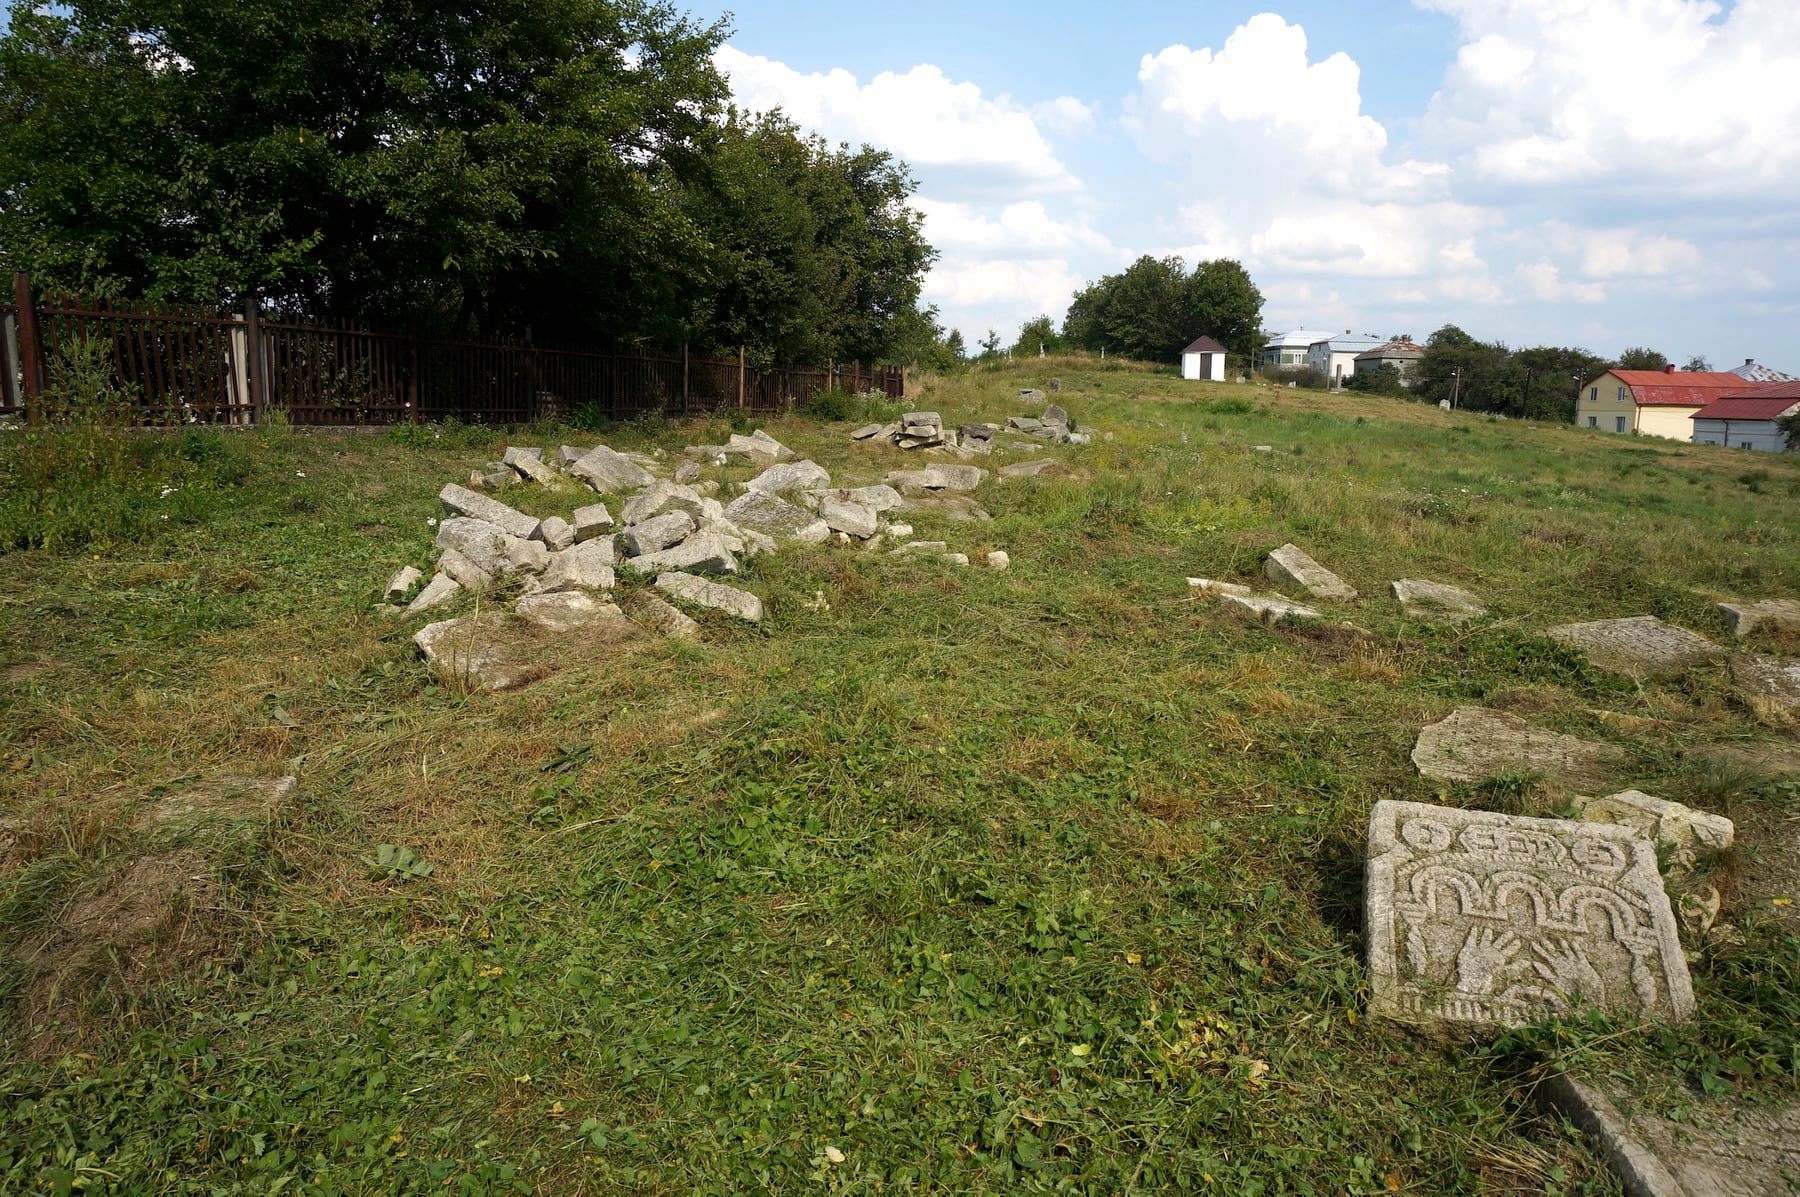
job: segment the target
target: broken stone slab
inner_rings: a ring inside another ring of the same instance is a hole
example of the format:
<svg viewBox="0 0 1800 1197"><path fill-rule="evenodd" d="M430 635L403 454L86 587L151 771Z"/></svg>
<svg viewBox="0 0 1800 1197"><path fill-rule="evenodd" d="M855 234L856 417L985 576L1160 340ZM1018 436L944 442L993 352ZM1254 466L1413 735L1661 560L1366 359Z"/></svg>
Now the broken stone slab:
<svg viewBox="0 0 1800 1197"><path fill-rule="evenodd" d="M617 534L617 548L624 557L631 558L656 553L676 545L693 533L697 526L693 518L686 511L670 511L650 518Z"/></svg>
<svg viewBox="0 0 1800 1197"><path fill-rule="evenodd" d="M968 444L975 441L990 442L1000 429L999 425L985 422L964 423L957 428L963 444Z"/></svg>
<svg viewBox="0 0 1800 1197"><path fill-rule="evenodd" d="M655 581L656 588L678 599L699 606L721 611L752 623L760 623L763 617L763 604L756 595L685 572L673 571L660 574Z"/></svg>
<svg viewBox="0 0 1800 1197"><path fill-rule="evenodd" d="M733 455L782 462L790 460L795 456L793 452L760 429L748 436L736 434L730 436L726 445L718 447L722 455Z"/></svg>
<svg viewBox="0 0 1800 1197"><path fill-rule="evenodd" d="M1537 1088L1541 1098L1594 1140L1629 1197L1792 1197L1800 1170L1800 1104L1767 1106L1731 1099L1689 1103L1677 1123L1652 1109L1632 1091L1597 1079L1579 1080L1564 1072L1549 1077Z"/></svg>
<svg viewBox="0 0 1800 1197"><path fill-rule="evenodd" d="M627 615L641 626L663 637L679 639L698 639L701 631L699 624L690 617L656 595L644 590L629 591Z"/></svg>
<svg viewBox="0 0 1800 1197"><path fill-rule="evenodd" d="M1056 404L1049 404L1041 416L1041 424L1048 426L1058 426L1066 428L1071 423L1067 411Z"/></svg>
<svg viewBox="0 0 1800 1197"><path fill-rule="evenodd" d="M1721 602L1716 605L1731 631L1738 637L1748 636L1765 623L1800 631L1800 600L1788 599L1769 599L1755 602Z"/></svg>
<svg viewBox="0 0 1800 1197"><path fill-rule="evenodd" d="M948 550L947 542L939 541L914 541L900 546L891 551L891 555L900 555L918 552L929 553L942 553Z"/></svg>
<svg viewBox="0 0 1800 1197"><path fill-rule="evenodd" d="M1061 438L1067 444L1079 446L1087 445L1092 442L1092 434L1087 432L1071 432Z"/></svg>
<svg viewBox="0 0 1800 1197"><path fill-rule="evenodd" d="M1641 1021L1678 1022L1690 1017L1695 1006L1686 960L1651 842L1628 827L1515 816L1383 799L1371 814L1365 873L1365 922L1372 1013L1437 1033L1488 1033L1596 1008Z"/></svg>
<svg viewBox="0 0 1800 1197"><path fill-rule="evenodd" d="M409 617L419 614L450 600L461 590L459 584L446 573L438 572L403 610L402 615Z"/></svg>
<svg viewBox="0 0 1800 1197"><path fill-rule="evenodd" d="M690 460L685 460L677 465L673 475L673 482L684 485L691 485L699 481L701 477L701 468L697 462Z"/></svg>
<svg viewBox="0 0 1800 1197"><path fill-rule="evenodd" d="M1692 667L1722 657L1725 651L1705 638L1649 615L1559 626L1549 630L1548 636L1584 654L1593 665L1603 670L1637 678L1676 676Z"/></svg>
<svg viewBox="0 0 1800 1197"><path fill-rule="evenodd" d="M1607 766L1617 763L1622 753L1615 747L1553 732L1506 713L1479 707L1461 707L1439 722L1423 728L1410 757L1422 776L1439 781L1480 782L1507 775L1540 774L1575 785L1596 781Z"/></svg>
<svg viewBox="0 0 1800 1197"><path fill-rule="evenodd" d="M748 485L751 490L774 494L792 490L811 490L830 486L830 475L824 468L809 460L773 464L750 481Z"/></svg>
<svg viewBox="0 0 1800 1197"><path fill-rule="evenodd" d="M1047 401L1047 396L1044 391L1034 388L1022 388L1017 395L1020 402L1039 403Z"/></svg>
<svg viewBox="0 0 1800 1197"><path fill-rule="evenodd" d="M903 428L911 426L936 429L942 427L942 420L939 413L930 411L916 411L902 414L899 421Z"/></svg>
<svg viewBox="0 0 1800 1197"><path fill-rule="evenodd" d="M510 467L521 476L544 485L553 484L556 480L556 472L543 459L542 450L508 446L503 454L502 463Z"/></svg>
<svg viewBox="0 0 1800 1197"><path fill-rule="evenodd" d="M874 536L878 530L878 522L875 510L858 503L826 497L820 501L819 516L831 529L864 539Z"/></svg>
<svg viewBox="0 0 1800 1197"><path fill-rule="evenodd" d="M539 538L551 551L560 551L569 547L575 543L576 535L574 528L560 517L553 516L540 521Z"/></svg>
<svg viewBox="0 0 1800 1197"><path fill-rule="evenodd" d="M217 841L245 841L254 839L285 808L298 789L299 777L289 774L274 779L231 774L214 777L175 791L151 795L138 805L132 819L132 830L149 835L172 833L185 840L200 834Z"/></svg>
<svg viewBox="0 0 1800 1197"><path fill-rule="evenodd" d="M475 593L484 592L494 583L499 571L490 571L454 548L443 550L439 558L438 567L461 587Z"/></svg>
<svg viewBox="0 0 1800 1197"><path fill-rule="evenodd" d="M1252 452L1263 453L1273 453L1275 448L1271 445L1261 444L1251 446Z"/></svg>
<svg viewBox="0 0 1800 1197"><path fill-rule="evenodd" d="M1357 597L1357 591L1292 543L1286 543L1269 554L1264 565L1266 576L1275 583L1300 587L1317 599L1349 600Z"/></svg>
<svg viewBox="0 0 1800 1197"><path fill-rule="evenodd" d="M435 674L450 684L481 692L497 692L521 687L544 676L550 670L526 637L519 634L504 615L488 612L427 624L413 638Z"/></svg>
<svg viewBox="0 0 1800 1197"><path fill-rule="evenodd" d="M638 573L658 573L669 571L703 574L734 576L740 572L739 562L722 538L716 535L694 535L677 545L665 549L628 558L622 564Z"/></svg>
<svg viewBox="0 0 1800 1197"><path fill-rule="evenodd" d="M455 552L488 574L497 576L507 571L507 551L509 543L520 538L511 536L499 527L484 520L460 516L445 519L440 524L433 544L444 552Z"/></svg>
<svg viewBox="0 0 1800 1197"><path fill-rule="evenodd" d="M965 554L957 552L955 553L946 553L941 558L945 563L958 566L966 566L970 564L970 558Z"/></svg>
<svg viewBox="0 0 1800 1197"><path fill-rule="evenodd" d="M1001 467L998 474L1004 479L1035 477L1055 467L1057 463L1054 458L1039 458L1014 463Z"/></svg>
<svg viewBox="0 0 1800 1197"><path fill-rule="evenodd" d="M632 491L651 485L656 479L647 469L623 455L602 444L589 451L569 467L569 472L586 481L600 493Z"/></svg>
<svg viewBox="0 0 1800 1197"><path fill-rule="evenodd" d="M1041 430L1044 426L1044 422L1034 417L1009 417L1008 422L1008 427L1015 430L1029 433Z"/></svg>
<svg viewBox="0 0 1800 1197"><path fill-rule="evenodd" d="M939 495L934 492L926 492L925 497L908 497L898 510L909 512L933 514L959 522L991 520L991 514L977 505L967 495Z"/></svg>
<svg viewBox="0 0 1800 1197"><path fill-rule="evenodd" d="M1399 579L1390 584L1391 593L1407 615L1422 619L1455 622L1487 615L1486 609L1474 595L1457 587L1421 579Z"/></svg>
<svg viewBox="0 0 1800 1197"><path fill-rule="evenodd" d="M814 546L823 545L831 538L832 531L828 524L820 519L815 519L793 532L792 539L798 543Z"/></svg>
<svg viewBox="0 0 1800 1197"><path fill-rule="evenodd" d="M613 518L603 503L596 503L578 508L574 513L574 541L580 543L608 533L615 527Z"/></svg>
<svg viewBox="0 0 1800 1197"><path fill-rule="evenodd" d="M542 541L527 541L509 537L506 549L506 561L508 572L515 571L534 574L541 573L547 568L550 557L550 548Z"/></svg>
<svg viewBox="0 0 1800 1197"><path fill-rule="evenodd" d="M903 539L913 535L914 529L912 525L903 523L897 523L889 526L886 532L887 536L894 539Z"/></svg>
<svg viewBox="0 0 1800 1197"><path fill-rule="evenodd" d="M551 456L552 464L565 469L581 459L587 451L583 449L567 445L563 445L558 447Z"/></svg>
<svg viewBox="0 0 1800 1197"><path fill-rule="evenodd" d="M1236 613L1252 616L1261 622L1272 625L1288 619L1310 619L1323 618L1323 613L1278 595L1259 593L1244 585L1203 578L1189 577L1187 582L1191 590L1213 595Z"/></svg>
<svg viewBox="0 0 1800 1197"><path fill-rule="evenodd" d="M1735 657L1731 664L1734 687L1756 713L1768 719L1800 714L1800 661L1758 654Z"/></svg>
<svg viewBox="0 0 1800 1197"><path fill-rule="evenodd" d="M445 486L438 496L446 510L458 515L484 521L501 529L504 533L524 539L532 539L537 532L540 521L494 499L453 483Z"/></svg>
<svg viewBox="0 0 1800 1197"><path fill-rule="evenodd" d="M878 513L901 507L903 497L893 487L883 484L851 488L837 488L829 491L813 492L815 497L822 500L828 497L839 501L857 504Z"/></svg>
<svg viewBox="0 0 1800 1197"><path fill-rule="evenodd" d="M884 425L879 423L872 423L853 430L850 435L851 439L860 441L874 438L880 435L884 429Z"/></svg>
<svg viewBox="0 0 1800 1197"><path fill-rule="evenodd" d="M922 469L891 471L883 480L890 485L897 487L903 492L910 490L944 490L964 492L976 489L985 476L985 471L976 466L940 464L928 466Z"/></svg>
<svg viewBox="0 0 1800 1197"><path fill-rule="evenodd" d="M525 595L515 605L515 613L528 623L552 633L568 633L590 629L606 624L619 625L625 623L625 616L615 604L598 602L583 591L574 590Z"/></svg>
<svg viewBox="0 0 1800 1197"><path fill-rule="evenodd" d="M740 527L773 534L791 534L813 522L817 517L810 511L787 501L774 493L760 490L749 490L735 499L723 509L723 516Z"/></svg>
<svg viewBox="0 0 1800 1197"><path fill-rule="evenodd" d="M1735 826L1729 819L1632 789L1602 797L1576 799L1582 820L1629 827L1656 843L1687 855L1689 862L1700 853L1721 852L1730 848L1734 840Z"/></svg>
<svg viewBox="0 0 1800 1197"><path fill-rule="evenodd" d="M539 592L548 593L576 589L611 589L615 583L616 547L614 537L608 536L578 543L570 548L551 555L545 569L532 588Z"/></svg>
<svg viewBox="0 0 1800 1197"><path fill-rule="evenodd" d="M988 553L986 559L986 565L990 568L998 570L1004 570L1010 567L1010 557L1008 553L1002 550L993 550Z"/></svg>
<svg viewBox="0 0 1800 1197"><path fill-rule="evenodd" d="M481 476L481 484L488 489L495 489L516 482L518 477L510 468L495 470Z"/></svg>
<svg viewBox="0 0 1800 1197"><path fill-rule="evenodd" d="M387 602L398 605L406 602L407 598L424 579L423 574L416 567L408 566L393 574L383 591Z"/></svg>
<svg viewBox="0 0 1800 1197"><path fill-rule="evenodd" d="M689 486L664 480L659 480L624 502L619 517L621 522L627 525L636 525L665 512L683 511L696 521L705 517L707 501Z"/></svg>

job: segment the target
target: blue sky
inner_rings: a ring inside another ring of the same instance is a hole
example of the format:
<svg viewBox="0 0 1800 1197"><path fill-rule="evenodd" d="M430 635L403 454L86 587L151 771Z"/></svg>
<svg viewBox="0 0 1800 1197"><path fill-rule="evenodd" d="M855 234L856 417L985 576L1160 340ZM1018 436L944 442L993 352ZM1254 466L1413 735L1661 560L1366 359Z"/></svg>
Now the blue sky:
<svg viewBox="0 0 1800 1197"><path fill-rule="evenodd" d="M1144 253L1239 257L1264 288L1268 325L1426 335L1446 321L1511 344L1580 344L1604 354L1647 343L1682 361L1700 353L1722 368L1750 357L1800 373L1800 138L1800 5L1790 0L1373 0L1354 4L1108 3L846 5L777 0L739 9L721 64L747 107L778 106L832 138L883 145L913 163L928 231L943 253L926 293L971 340L990 326L1009 334L1040 310L1059 318L1073 288Z"/></svg>

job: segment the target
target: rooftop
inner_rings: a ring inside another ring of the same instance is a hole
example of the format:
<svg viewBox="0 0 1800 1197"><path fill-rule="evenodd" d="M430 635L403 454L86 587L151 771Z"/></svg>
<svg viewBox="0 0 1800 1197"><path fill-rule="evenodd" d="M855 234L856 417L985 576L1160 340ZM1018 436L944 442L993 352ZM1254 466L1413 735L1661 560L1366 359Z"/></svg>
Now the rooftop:
<svg viewBox="0 0 1800 1197"><path fill-rule="evenodd" d="M1203 335L1196 339L1182 351L1184 355L1190 353L1225 353L1229 351L1224 346L1211 337Z"/></svg>
<svg viewBox="0 0 1800 1197"><path fill-rule="evenodd" d="M1297 330L1271 337L1267 342L1264 348L1307 348L1321 341L1331 340L1335 334L1324 331Z"/></svg>
<svg viewBox="0 0 1800 1197"><path fill-rule="evenodd" d="M1743 365L1733 368L1730 372L1752 382L1784 382L1793 380L1793 376L1760 364L1752 358L1746 358Z"/></svg>
<svg viewBox="0 0 1800 1197"><path fill-rule="evenodd" d="M1425 349L1409 339L1395 339L1359 354L1357 360L1383 358L1421 358Z"/></svg>
<svg viewBox="0 0 1800 1197"><path fill-rule="evenodd" d="M1739 375L1728 371L1627 370L1615 369L1608 372L1630 387L1634 401L1641 406L1704 406L1728 392L1746 390L1746 380Z"/></svg>

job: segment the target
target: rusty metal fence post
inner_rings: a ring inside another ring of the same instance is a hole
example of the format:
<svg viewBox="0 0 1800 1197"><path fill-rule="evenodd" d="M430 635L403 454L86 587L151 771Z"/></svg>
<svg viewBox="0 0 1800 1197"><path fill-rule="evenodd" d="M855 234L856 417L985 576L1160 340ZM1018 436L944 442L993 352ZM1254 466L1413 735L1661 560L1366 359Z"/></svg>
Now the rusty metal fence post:
<svg viewBox="0 0 1800 1197"><path fill-rule="evenodd" d="M21 271L14 275L14 291L17 310L17 331L21 388L21 400L28 423L42 423L44 416L41 400L42 376L41 347L34 297L28 276Z"/></svg>
<svg viewBox="0 0 1800 1197"><path fill-rule="evenodd" d="M265 424L268 407L268 399L263 366L264 358L260 306L257 300L250 298L245 303L243 316L245 328L245 372L247 392L246 398L251 406L251 424L258 425Z"/></svg>

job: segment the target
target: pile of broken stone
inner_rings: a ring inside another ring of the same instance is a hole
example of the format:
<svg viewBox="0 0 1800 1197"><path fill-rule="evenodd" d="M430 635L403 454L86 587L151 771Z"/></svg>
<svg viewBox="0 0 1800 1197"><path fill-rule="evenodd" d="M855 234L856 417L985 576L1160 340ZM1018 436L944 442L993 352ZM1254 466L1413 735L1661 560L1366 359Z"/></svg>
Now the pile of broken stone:
<svg viewBox="0 0 1800 1197"><path fill-rule="evenodd" d="M903 414L897 422L888 424L874 423L857 428L851 434L851 439L872 444L885 443L907 450L942 449L964 458L991 452L996 437L1003 429L1001 425L981 422L965 423L954 429L946 429L938 412L916 411ZM1049 403L1039 417L1010 417L1004 430L1052 442L1080 445L1091 443L1092 433L1076 431L1066 409ZM1040 390L1021 391L1021 398L1042 400L1046 398Z"/></svg>
<svg viewBox="0 0 1800 1197"><path fill-rule="evenodd" d="M631 590L628 612L594 594L623 598L616 586L619 571L653 581L654 590L684 605L717 611L755 624L763 619L763 601L751 592L715 579L740 577L745 560L780 550L781 544L855 544L967 566L971 559L940 541L913 541L911 524L892 522L891 514L938 494L974 490L986 475L975 467L948 465L892 472L888 484L835 488L827 471L759 430L721 445L690 446L670 479L656 477L657 459L600 446L588 449L563 446L547 457L541 449L510 447L487 474L472 474L470 482L489 489L527 480L551 487L564 475L584 482L600 495L621 498L616 517L603 500L575 508L570 518L531 516L474 486L446 485L439 496L447 517L437 524L435 574L428 580L411 565L395 574L384 591L391 613L410 617L437 609L462 593L485 594L504 578L517 576L516 619L542 632L624 635L636 630L689 638L699 632L695 621L653 593ZM414 639L437 671L479 689L510 689L543 674L530 659L505 667L502 628L492 611L429 624ZM718 480L700 480L700 459L722 464L737 456L764 467L729 504L720 501ZM1009 555L992 551L983 560L989 568L1005 569Z"/></svg>

